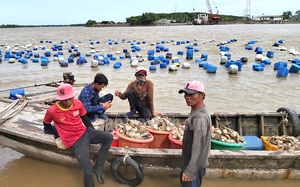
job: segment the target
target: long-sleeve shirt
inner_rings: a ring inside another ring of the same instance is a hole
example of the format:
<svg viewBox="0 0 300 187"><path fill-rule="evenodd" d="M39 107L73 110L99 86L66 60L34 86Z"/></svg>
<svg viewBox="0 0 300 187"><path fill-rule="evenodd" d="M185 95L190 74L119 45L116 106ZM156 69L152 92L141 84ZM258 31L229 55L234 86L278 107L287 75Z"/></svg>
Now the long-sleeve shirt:
<svg viewBox="0 0 300 187"><path fill-rule="evenodd" d="M195 179L197 171L201 168L207 168L209 164L208 159L210 155L211 143L211 128L212 124L210 115L205 105L204 107L192 112L186 121L186 125L183 138L182 157L183 155L183 170L186 175L193 179Z"/></svg>
<svg viewBox="0 0 300 187"><path fill-rule="evenodd" d="M83 104L85 108L88 113L95 112L103 113L103 105L98 103L99 104L93 105L92 104L92 99L95 97L99 97L99 92L94 90L92 87L92 84L88 84L90 85L85 86L82 90L78 98Z"/></svg>
<svg viewBox="0 0 300 187"><path fill-rule="evenodd" d="M153 97L154 91L154 85L152 81L148 80L143 84L142 85L137 83L136 79L135 81L130 82L123 94L120 95L120 98L124 100L126 99L126 95L127 93L130 89L134 89L137 93L137 94L140 99L142 103L143 102L148 104L151 112L153 113L154 111Z"/></svg>

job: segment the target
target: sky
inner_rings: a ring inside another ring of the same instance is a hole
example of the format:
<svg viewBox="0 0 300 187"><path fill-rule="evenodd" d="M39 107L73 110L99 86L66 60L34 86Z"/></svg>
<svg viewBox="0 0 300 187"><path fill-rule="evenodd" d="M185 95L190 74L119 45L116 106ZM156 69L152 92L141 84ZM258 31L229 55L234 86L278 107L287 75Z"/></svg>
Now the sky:
<svg viewBox="0 0 300 187"><path fill-rule="evenodd" d="M208 12L205 0L47 0L0 0L0 25L5 24L30 25L67 25L72 24L85 23L89 20L94 20L98 22L104 21L125 22L128 17L141 15L146 12L159 13L188 12ZM300 0L249 0L251 2L250 11L250 16L267 15L282 15L283 12L290 11L294 15L297 10L300 10ZM247 0L209 0L210 2L213 13L216 13L218 8L220 15L228 15L243 16L247 4Z"/></svg>

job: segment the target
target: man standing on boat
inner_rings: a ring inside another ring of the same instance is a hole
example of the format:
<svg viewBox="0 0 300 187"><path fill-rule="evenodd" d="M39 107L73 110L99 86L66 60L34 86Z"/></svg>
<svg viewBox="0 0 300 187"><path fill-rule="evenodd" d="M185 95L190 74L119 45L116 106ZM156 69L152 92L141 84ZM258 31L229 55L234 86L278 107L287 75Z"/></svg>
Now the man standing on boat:
<svg viewBox="0 0 300 187"><path fill-rule="evenodd" d="M104 115L104 113L107 109L111 107L111 103L113 99L113 95L111 94L107 94L101 97L99 96L99 92L105 87L108 85L108 81L107 77L103 74L98 72L94 78L94 82L84 87L81 92L78 98L83 103L85 108L87 111L87 115L90 120L92 122L96 120L96 116L103 119L107 119L107 116Z"/></svg>
<svg viewBox="0 0 300 187"><path fill-rule="evenodd" d="M187 105L191 107L191 112L185 122L185 128L183 138L183 144L182 151L183 163L180 178L181 183L183 187L201 187L202 182L202 178L206 172L206 168L209 166L208 159L210 155L211 143L211 126L212 126L210 113L204 103L205 95L205 87L201 82L197 81L192 81L187 83L185 87L179 91L180 94L184 92L184 97Z"/></svg>
<svg viewBox="0 0 300 187"><path fill-rule="evenodd" d="M115 95L122 99L123 100L128 99L130 107L130 111L125 115L130 119L137 112L140 114L141 118L142 118L146 121L150 120L151 118L156 116L160 114L159 113L154 111L153 94L154 96L154 86L153 82L147 79L146 80L147 73L146 69L143 67L138 67L136 70L135 74L136 80L133 81L129 83L126 89L123 93L119 90L115 90Z"/></svg>
<svg viewBox="0 0 300 187"><path fill-rule="evenodd" d="M108 133L109 132L95 130L93 126L87 117L85 108L80 100L74 98L77 94L77 93L70 84L62 84L57 89L57 102L49 108L47 109L43 123L46 130L53 133L56 139L56 143L59 148L64 149L62 148L68 149L69 148L73 151L81 169L83 170L84 176L84 187L94 187L93 172L95 173L97 179L100 184L105 183L102 177L102 173L107 154L110 148L113 139L112 134ZM98 144L101 143L101 147L94 167L90 161L90 144ZM52 127L51 123L53 120L56 131Z"/></svg>

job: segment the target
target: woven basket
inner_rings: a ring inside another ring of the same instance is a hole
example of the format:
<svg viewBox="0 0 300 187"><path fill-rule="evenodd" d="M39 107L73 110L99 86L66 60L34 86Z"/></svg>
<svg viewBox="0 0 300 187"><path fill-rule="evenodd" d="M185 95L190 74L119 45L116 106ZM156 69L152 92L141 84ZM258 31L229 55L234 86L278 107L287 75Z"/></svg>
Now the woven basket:
<svg viewBox="0 0 300 187"><path fill-rule="evenodd" d="M119 138L119 147L125 147L127 146L133 148L149 148L150 143L155 139L153 137L150 133L151 137L151 138L144 140L136 139L127 137L119 133L119 128L116 133Z"/></svg>
<svg viewBox="0 0 300 187"><path fill-rule="evenodd" d="M149 148L162 148L169 149L171 147L171 143L168 137L168 135L171 133L167 131L158 131L151 129L147 128L147 129L150 133L151 134L153 135L154 139L155 140L151 142Z"/></svg>
<svg viewBox="0 0 300 187"><path fill-rule="evenodd" d="M182 149L182 142L178 140L173 138L172 135L172 131L168 136L168 137L171 142L171 147L169 148L174 149Z"/></svg>

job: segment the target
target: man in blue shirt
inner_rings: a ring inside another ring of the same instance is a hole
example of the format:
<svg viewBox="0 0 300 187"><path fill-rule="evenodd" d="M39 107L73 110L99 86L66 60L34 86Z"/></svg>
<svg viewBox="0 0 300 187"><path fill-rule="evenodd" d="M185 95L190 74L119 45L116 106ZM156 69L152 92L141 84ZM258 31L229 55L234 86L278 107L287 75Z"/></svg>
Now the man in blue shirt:
<svg viewBox="0 0 300 187"><path fill-rule="evenodd" d="M92 122L96 120L96 115L100 118L104 119L108 118L104 115L104 113L107 109L111 107L111 103L113 99L113 95L111 94L107 94L101 97L99 96L99 92L105 87L108 85L108 81L107 77L103 74L101 73L97 73L92 83L84 87L81 92L78 98L80 100L81 100L84 105L84 106L87 111L87 115L90 120Z"/></svg>

